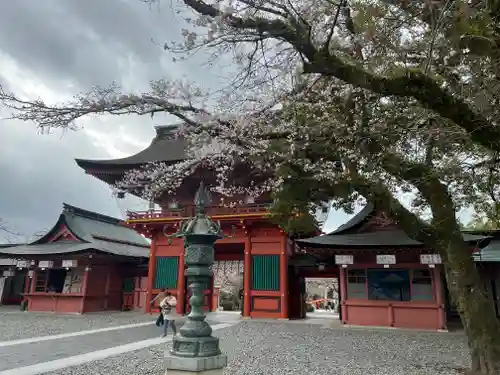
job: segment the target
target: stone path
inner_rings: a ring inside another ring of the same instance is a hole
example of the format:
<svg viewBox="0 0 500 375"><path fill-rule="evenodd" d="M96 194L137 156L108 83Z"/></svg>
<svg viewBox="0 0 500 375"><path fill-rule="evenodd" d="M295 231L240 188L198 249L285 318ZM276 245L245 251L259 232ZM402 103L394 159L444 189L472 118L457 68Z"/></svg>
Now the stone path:
<svg viewBox="0 0 500 375"><path fill-rule="evenodd" d="M7 338L11 340L0 341L0 375L23 375L43 373L43 369L63 368L70 363L81 364L97 358L104 358L137 349L142 349L167 342L169 338L161 338L162 328L154 326L154 317L149 315L129 313L87 315L89 316L54 316L56 315L4 312L0 311L0 325L1 339ZM207 321L216 328L220 326L220 320L211 318ZM182 326L184 320L179 320L178 329ZM221 317L227 321L232 319ZM34 337L33 332L39 334Z"/></svg>
<svg viewBox="0 0 500 375"><path fill-rule="evenodd" d="M322 321L316 317L306 322L240 321L238 316L233 314L214 314L209 319L216 329L213 334L221 338L221 349L228 355L229 364L223 375L305 375L458 375L469 364L467 347L464 337L457 333L440 334L391 330L359 329L349 329L331 324L332 320ZM52 330L51 334L68 334L70 326L77 327L73 331L79 332L94 328L93 333L34 342L3 346L0 341L0 375L34 375L38 374L63 375L121 375L125 374L144 375L164 375L163 351L171 345L170 340L159 339L160 329L154 326L151 316L143 315L137 317L122 314L113 316L71 317L44 316L33 320L31 315L25 315L23 320L29 324L38 321L37 332L41 332L44 325ZM94 332L99 329L132 323L137 324L148 323L138 327L127 327L104 332ZM18 340L33 337L29 328L10 338ZM5 320L9 318L0 312L0 333ZM16 316L10 319L19 323ZM221 326L221 320L227 323Z"/></svg>
<svg viewBox="0 0 500 375"><path fill-rule="evenodd" d="M0 347L0 371L20 367L36 364L42 362L50 361L113 347L138 341L159 337L161 330L152 323L151 325L133 328L125 328L120 330L97 333L93 333L86 335L33 343L16 345L12 346Z"/></svg>

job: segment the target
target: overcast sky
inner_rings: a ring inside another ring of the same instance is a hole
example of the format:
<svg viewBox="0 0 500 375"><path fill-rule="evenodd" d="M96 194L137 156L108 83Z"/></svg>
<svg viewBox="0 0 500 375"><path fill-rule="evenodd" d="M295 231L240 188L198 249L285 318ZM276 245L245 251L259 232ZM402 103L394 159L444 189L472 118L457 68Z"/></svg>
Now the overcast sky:
<svg viewBox="0 0 500 375"><path fill-rule="evenodd" d="M208 89L223 85L221 69L208 70L203 64L203 56L181 64L172 62L172 56L162 49L164 41L179 37L181 28L186 26L170 8L149 7L138 0L42 0L2 1L0 8L0 79L3 85L20 94L32 97L41 97L50 101L64 100L95 85L107 86L114 81L131 90L146 90L151 79L189 77ZM40 135L33 124L0 119L0 217L8 222L12 230L28 235L52 227L60 212L63 202L117 217L123 217L126 209L142 209L145 203L134 197L116 201L107 185L84 173L74 162L74 158L104 159L128 156L146 147L154 135L154 125L162 125L161 120L144 117L99 118L82 120L83 131L62 133L57 131L49 135ZM341 213L331 215L327 228L332 229L344 222L348 216Z"/></svg>

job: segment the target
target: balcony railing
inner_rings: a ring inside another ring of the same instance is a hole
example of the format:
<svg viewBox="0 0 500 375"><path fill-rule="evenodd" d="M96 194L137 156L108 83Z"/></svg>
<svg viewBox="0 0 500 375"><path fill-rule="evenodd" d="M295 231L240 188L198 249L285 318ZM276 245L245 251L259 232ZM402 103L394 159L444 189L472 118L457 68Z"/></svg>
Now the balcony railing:
<svg viewBox="0 0 500 375"><path fill-rule="evenodd" d="M159 210L137 211L127 211L127 216L128 220L160 219L165 218L187 218L195 215L195 206L193 205L175 209L171 208L164 208ZM266 214L269 212L270 204L266 203L267 204L253 204L239 205L234 207L212 206L208 208L208 216L229 215L261 214Z"/></svg>

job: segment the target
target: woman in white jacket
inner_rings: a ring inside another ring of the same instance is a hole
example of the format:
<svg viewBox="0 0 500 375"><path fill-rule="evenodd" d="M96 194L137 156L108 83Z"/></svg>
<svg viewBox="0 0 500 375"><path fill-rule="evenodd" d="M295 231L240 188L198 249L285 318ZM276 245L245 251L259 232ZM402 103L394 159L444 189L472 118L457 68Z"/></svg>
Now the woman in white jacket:
<svg viewBox="0 0 500 375"><path fill-rule="evenodd" d="M166 296L160 303L160 307L162 311L164 319L164 324L163 337L166 337L169 324L172 328L173 334L175 335L177 334L177 330L176 326L175 321L179 316L179 315L176 311L177 300L175 296L173 296L170 292L166 292Z"/></svg>

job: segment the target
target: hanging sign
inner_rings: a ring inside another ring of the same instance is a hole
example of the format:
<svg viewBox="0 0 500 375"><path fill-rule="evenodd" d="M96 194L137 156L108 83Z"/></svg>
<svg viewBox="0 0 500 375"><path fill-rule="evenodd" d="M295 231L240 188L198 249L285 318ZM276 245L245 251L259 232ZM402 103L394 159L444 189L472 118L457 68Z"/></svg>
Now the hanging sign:
<svg viewBox="0 0 500 375"><path fill-rule="evenodd" d="M353 263L354 258L353 255L335 255L335 263L339 265L352 265Z"/></svg>
<svg viewBox="0 0 500 375"><path fill-rule="evenodd" d="M4 270L3 273L3 277L11 277L15 276L15 271L11 270Z"/></svg>
<svg viewBox="0 0 500 375"><path fill-rule="evenodd" d="M442 260L440 255L438 254L421 254L420 256L420 260L421 264L433 265L438 264L442 264Z"/></svg>
<svg viewBox="0 0 500 375"><path fill-rule="evenodd" d="M30 262L25 260L18 260L16 266L19 268L28 268L30 264Z"/></svg>
<svg viewBox="0 0 500 375"><path fill-rule="evenodd" d="M77 260L62 260L62 267L65 268L74 268L78 266L78 264Z"/></svg>
<svg viewBox="0 0 500 375"><path fill-rule="evenodd" d="M52 261L39 261L39 265L38 263L39 268L52 268L54 264L54 262Z"/></svg>
<svg viewBox="0 0 500 375"><path fill-rule="evenodd" d="M387 254L385 255L376 255L376 262L377 264L388 265L395 264L396 262L396 256L393 254Z"/></svg>
<svg viewBox="0 0 500 375"><path fill-rule="evenodd" d="M0 266L12 266L16 264L16 260L14 259L10 259L6 258L8 259L0 259Z"/></svg>

